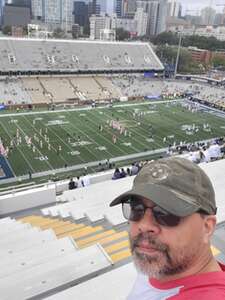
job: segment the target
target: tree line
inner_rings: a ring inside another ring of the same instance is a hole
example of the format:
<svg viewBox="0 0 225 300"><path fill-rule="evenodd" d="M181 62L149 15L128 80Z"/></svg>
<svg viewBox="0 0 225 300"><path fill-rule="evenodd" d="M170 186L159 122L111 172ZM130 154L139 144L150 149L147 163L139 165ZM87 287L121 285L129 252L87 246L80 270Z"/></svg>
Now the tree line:
<svg viewBox="0 0 225 300"><path fill-rule="evenodd" d="M212 51L223 50L225 50L225 41L221 41L212 36L211 37L207 37L196 35L192 35L190 36L183 36L182 39L182 46L185 47L190 47L188 46L196 47L200 49L204 49ZM169 32L164 32L152 38L151 37L151 42L156 45L166 45L164 44L173 45L178 45L179 41L179 35L175 33Z"/></svg>

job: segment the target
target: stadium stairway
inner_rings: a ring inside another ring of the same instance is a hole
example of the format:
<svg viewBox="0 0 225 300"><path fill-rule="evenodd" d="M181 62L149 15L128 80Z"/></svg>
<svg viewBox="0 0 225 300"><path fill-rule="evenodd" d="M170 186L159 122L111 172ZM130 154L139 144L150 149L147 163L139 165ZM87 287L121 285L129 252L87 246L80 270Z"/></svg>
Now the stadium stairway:
<svg viewBox="0 0 225 300"><path fill-rule="evenodd" d="M1 299L5 300L18 299L42 299L50 295L55 295L59 292L66 291L71 287L78 291L82 285L96 277L102 278L111 272L116 274L116 270L128 266L131 261L131 254L129 248L129 241L128 237L127 224L122 224L119 226L113 226L106 220L92 223L87 218L83 218L75 222L72 218L48 217L35 214L16 219L7 218L0 220L0 243L2 260L0 264L1 268L0 277ZM225 229L225 224L220 223L214 235L212 248L213 254L219 261L225 263L223 238ZM48 236L43 235L48 232Z"/></svg>
<svg viewBox="0 0 225 300"><path fill-rule="evenodd" d="M127 225L123 224L120 226L109 226L106 221L102 220L99 222L90 223L87 218L81 219L81 222L76 222L72 219L67 218L65 219L53 217L47 217L32 215L16 220L22 223L27 223L42 230L52 229L58 239L65 238L72 238L77 249L83 249L99 243L111 260L114 265L121 265L131 261L131 254L129 246L129 240L128 236ZM225 225L219 225L213 237L213 242L212 251L214 256L218 258L221 262L225 262L225 243L220 236L224 236Z"/></svg>
<svg viewBox="0 0 225 300"><path fill-rule="evenodd" d="M64 220L59 218L36 216L38 215L32 215L16 220L22 223L27 223L42 230L50 229L53 230L57 238L62 238L69 237L73 239L77 248L82 249L89 247L96 244L99 243L110 258L113 264L122 264L130 261L131 255L129 247L128 233L126 229L124 231L124 226L121 227L121 229L113 228L108 229L107 223L103 221L103 225L99 225L95 226L88 224L89 223L86 219L82 219L82 223L76 223L70 220Z"/></svg>

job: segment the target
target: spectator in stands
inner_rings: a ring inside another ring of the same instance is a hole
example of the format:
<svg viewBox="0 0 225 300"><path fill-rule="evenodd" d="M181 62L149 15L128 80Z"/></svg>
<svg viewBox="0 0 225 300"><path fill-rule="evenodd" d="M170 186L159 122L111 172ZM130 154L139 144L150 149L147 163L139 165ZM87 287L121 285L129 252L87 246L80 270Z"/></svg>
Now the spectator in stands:
<svg viewBox="0 0 225 300"><path fill-rule="evenodd" d="M131 170L128 166L126 171L128 176L131 176Z"/></svg>
<svg viewBox="0 0 225 300"><path fill-rule="evenodd" d="M224 142L221 148L221 155L224 159L225 155L225 144Z"/></svg>
<svg viewBox="0 0 225 300"><path fill-rule="evenodd" d="M209 163L211 159L210 154L207 147L205 146L204 145L202 149L203 149L204 158L204 162L208 163L208 161Z"/></svg>
<svg viewBox="0 0 225 300"><path fill-rule="evenodd" d="M225 266L217 262L213 256L210 243L210 239L216 226L216 206L214 189L208 177L200 167L186 159L177 157L170 157L153 162L143 167L134 180L132 189L113 200L110 207L121 203L124 217L130 221L130 238L131 250L135 264L139 270L136 282L127 300L146 299L181 299L206 300L213 299L220 300L225 299Z"/></svg>
<svg viewBox="0 0 225 300"><path fill-rule="evenodd" d="M137 174L139 170L138 166L134 163L132 163L131 171L131 175L136 175Z"/></svg>
<svg viewBox="0 0 225 300"><path fill-rule="evenodd" d="M83 183L82 179L78 176L77 177L77 181L76 179L77 187L78 188L83 187Z"/></svg>
<svg viewBox="0 0 225 300"><path fill-rule="evenodd" d="M212 144L212 146L211 144L209 148L209 152L211 159L212 160L216 160L221 157L221 152L220 147L216 142L215 140Z"/></svg>
<svg viewBox="0 0 225 300"><path fill-rule="evenodd" d="M199 161L200 163L205 162L206 162L206 158L205 157L203 148L200 148L199 151Z"/></svg>
<svg viewBox="0 0 225 300"><path fill-rule="evenodd" d="M90 185L90 177L87 173L86 175L84 174L82 181L83 186L85 187Z"/></svg>
<svg viewBox="0 0 225 300"><path fill-rule="evenodd" d="M199 163L200 161L200 156L199 152L195 151L196 152L190 152L188 158L188 159L194 163Z"/></svg>
<svg viewBox="0 0 225 300"><path fill-rule="evenodd" d="M74 178L71 178L68 185L69 190L75 189L76 188L76 184L74 180L72 179Z"/></svg>
<svg viewBox="0 0 225 300"><path fill-rule="evenodd" d="M120 179L121 178L121 174L119 168L116 168L112 177L113 180Z"/></svg>
<svg viewBox="0 0 225 300"><path fill-rule="evenodd" d="M124 169L125 168L122 168L120 174L120 178L122 178L126 177L127 174L126 173Z"/></svg>

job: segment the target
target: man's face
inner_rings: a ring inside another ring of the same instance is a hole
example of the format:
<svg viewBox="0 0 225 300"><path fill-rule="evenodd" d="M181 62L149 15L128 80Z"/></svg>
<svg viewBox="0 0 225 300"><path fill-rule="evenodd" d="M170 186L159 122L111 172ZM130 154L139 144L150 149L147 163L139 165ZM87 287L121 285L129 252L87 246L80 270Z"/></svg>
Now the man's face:
<svg viewBox="0 0 225 300"><path fill-rule="evenodd" d="M160 279L169 276L182 273L189 269L198 261L201 254L206 248L209 249L209 238L205 229L205 220L197 213L181 219L180 223L174 227L163 226L158 224L154 218L151 209L147 209L142 219L137 222L130 222L130 243L134 261L137 268L142 272L150 277ZM150 200L143 200L144 204L149 207L153 207L154 205Z"/></svg>

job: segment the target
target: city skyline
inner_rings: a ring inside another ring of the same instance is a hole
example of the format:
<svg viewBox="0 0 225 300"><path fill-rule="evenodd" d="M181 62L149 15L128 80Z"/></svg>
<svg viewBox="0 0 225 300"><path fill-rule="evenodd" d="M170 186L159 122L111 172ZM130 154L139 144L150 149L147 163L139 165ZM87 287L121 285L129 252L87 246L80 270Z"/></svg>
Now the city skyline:
<svg viewBox="0 0 225 300"><path fill-rule="evenodd" d="M223 8L223 6L216 6L219 5L225 5L225 4L224 0L198 0L196 4L196 0L189 0L187 4L187 0L179 0L179 1L182 5L182 7L183 15L187 14L186 13L194 15L198 15L203 8L209 6L210 6L215 9L216 9L217 12L222 12ZM190 10L189 11L189 12L186 11Z"/></svg>

